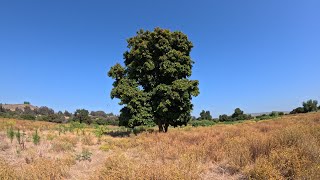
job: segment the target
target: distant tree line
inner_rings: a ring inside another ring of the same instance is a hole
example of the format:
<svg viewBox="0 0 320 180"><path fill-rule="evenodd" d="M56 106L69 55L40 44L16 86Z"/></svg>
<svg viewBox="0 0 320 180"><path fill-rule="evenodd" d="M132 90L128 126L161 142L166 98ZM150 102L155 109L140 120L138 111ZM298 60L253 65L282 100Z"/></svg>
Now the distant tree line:
<svg viewBox="0 0 320 180"><path fill-rule="evenodd" d="M223 122L226 121L231 121L246 120L254 118L251 115L247 114L244 113L240 108L236 108L231 116L225 115L227 114L220 115L218 119L216 119L212 118L210 111L207 111L203 110L200 112L200 116L197 118L194 117L193 120L211 120Z"/></svg>
<svg viewBox="0 0 320 180"><path fill-rule="evenodd" d="M193 120L188 123L191 124L193 126L210 126L216 123L221 122L231 122L245 120L249 120L255 118L248 114L245 114L240 108L236 108L231 116L229 116L225 114L219 116L219 118L212 118L210 111L203 110L200 112L200 116L198 118L194 117L191 119Z"/></svg>
<svg viewBox="0 0 320 180"><path fill-rule="evenodd" d="M219 121L222 122L229 121L233 121L246 120L253 119L253 117L249 114L245 114L240 108L236 108L234 111L234 113L230 116L229 116L225 114L219 116Z"/></svg>
<svg viewBox="0 0 320 180"><path fill-rule="evenodd" d="M274 111L268 114L264 114L257 116L253 117L253 116L249 114L245 114L240 108L236 108L231 116L225 115L227 114L220 115L218 119L216 119L212 118L210 111L203 110L200 112L200 116L198 118L194 117L192 117L192 121L188 123L194 126L206 126L211 125L218 122L231 122L245 120L256 119L261 120L270 119L278 117L285 115L285 113L284 112L280 112ZM309 100L302 103L302 107L298 107L294 109L289 114L305 113L318 111L320 108L320 106L318 106L318 101L316 100Z"/></svg>
<svg viewBox="0 0 320 180"><path fill-rule="evenodd" d="M302 103L302 107L298 107L292 110L290 113L291 114L305 113L318 111L320 109L320 105L318 108L317 104L318 106L318 102L317 100L313 100L311 99Z"/></svg>
<svg viewBox="0 0 320 180"><path fill-rule="evenodd" d="M263 120L270 119L285 115L285 113L284 112L280 112L274 111L269 114L263 114L255 117L256 119Z"/></svg>
<svg viewBox="0 0 320 180"><path fill-rule="evenodd" d="M89 124L108 125L119 125L118 115L117 117L112 113L106 113L103 111L91 111L89 114L89 111L84 109L78 109L73 113L66 111L62 112L62 111L55 112L53 109L43 106L39 108L31 109L30 106L26 106L22 109L17 107L15 110L5 109L1 103L0 106L0 117L8 118L12 118L28 120L35 120L52 122L57 123L77 122ZM30 103L23 103L26 105L30 105Z"/></svg>
<svg viewBox="0 0 320 180"><path fill-rule="evenodd" d="M53 109L43 106L39 108L31 109L30 106L25 106L24 109L16 108L15 110L5 109L1 103L0 106L0 117L21 119L30 120L48 121L49 122L59 123L76 122L88 124L109 125L122 126L121 122L119 122L119 117L114 115L113 113L106 113L103 111L90 111L83 109L78 109L73 113L66 111L62 112L62 111L55 112ZM268 114L264 114L254 117L249 114L245 114L240 108L236 108L231 116L225 114L221 115L217 118L212 118L211 112L207 110L202 110L198 118L192 116L192 121L188 122L193 126L207 126L212 125L218 122L232 122L244 120L257 119L261 120L274 118L285 115L284 112L278 112L274 111ZM309 100L302 103L302 107L298 107L292 110L290 113L291 114L305 113L318 111L320 107L317 100ZM150 123L146 123L147 126L157 126L152 120ZM30 102L24 102L25 105L30 105Z"/></svg>

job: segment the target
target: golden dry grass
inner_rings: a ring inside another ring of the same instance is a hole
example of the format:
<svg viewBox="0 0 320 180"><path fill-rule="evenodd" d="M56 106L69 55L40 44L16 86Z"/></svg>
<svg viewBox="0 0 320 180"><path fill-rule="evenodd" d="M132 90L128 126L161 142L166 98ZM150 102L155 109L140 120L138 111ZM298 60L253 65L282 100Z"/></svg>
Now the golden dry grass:
<svg viewBox="0 0 320 180"><path fill-rule="evenodd" d="M41 128L41 143L37 146L27 141L27 149L19 151L16 140L11 144L5 134L5 129L8 125L8 120L0 119L0 141L0 179L139 179L320 179L320 113L308 113L310 114L291 115L276 119L257 122L253 121L232 125L218 125L210 127L201 127L195 128L191 127L171 129L168 133L142 133L136 136L124 137L112 137L105 134L99 141L92 133L94 129L86 128L84 134L69 132L62 134L55 130L56 125L51 123L14 120L10 120L14 127L25 128L29 136L35 128ZM80 153L84 147L92 153L91 161L83 161L79 162L75 160L75 154Z"/></svg>
<svg viewBox="0 0 320 180"><path fill-rule="evenodd" d="M236 179L240 178L257 179L320 179L320 113L311 113L307 114L294 116L286 116L280 119L257 122L249 121L245 123L234 125L222 125L210 127L191 128L172 130L166 134L142 134L134 138L130 138L129 144L135 148L127 149L121 148L115 149L113 155L109 157L105 164L97 175L93 179L193 179L227 179L232 178Z"/></svg>
<svg viewBox="0 0 320 180"><path fill-rule="evenodd" d="M30 162L22 167L18 167L11 165L8 164L5 160L1 159L0 166L0 179L22 179L26 180L45 179L61 179L67 175L68 169L70 161L69 159L61 160L52 160L45 158L39 158L35 160L31 162Z"/></svg>
<svg viewBox="0 0 320 180"><path fill-rule="evenodd" d="M22 131L28 131L38 129L41 131L42 130L47 130L55 128L57 125L58 124L48 122L40 121L24 120L8 119L4 118L0 118L0 131L2 130L6 130L7 127L11 127L11 126L15 129L19 129Z"/></svg>

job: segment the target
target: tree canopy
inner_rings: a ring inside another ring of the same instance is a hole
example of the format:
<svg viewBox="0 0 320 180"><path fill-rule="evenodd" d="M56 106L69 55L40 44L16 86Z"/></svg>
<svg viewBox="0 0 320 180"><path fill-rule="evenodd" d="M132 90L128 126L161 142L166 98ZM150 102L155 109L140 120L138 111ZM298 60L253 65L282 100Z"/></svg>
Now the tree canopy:
<svg viewBox="0 0 320 180"><path fill-rule="evenodd" d="M108 117L108 113L107 115L104 111L91 111L90 115L95 116L104 117Z"/></svg>
<svg viewBox="0 0 320 180"><path fill-rule="evenodd" d="M81 123L85 123L90 124L92 121L90 117L89 116L89 111L84 109L77 109L75 113L74 112L74 116L73 120L76 121L80 122Z"/></svg>
<svg viewBox="0 0 320 180"><path fill-rule="evenodd" d="M212 120L212 115L211 117L210 111L208 111L202 110L200 114L200 115L199 119L202 120Z"/></svg>
<svg viewBox="0 0 320 180"><path fill-rule="evenodd" d="M290 114L303 113L311 112L316 111L319 109L320 109L320 107L317 107L318 103L318 101L317 100L313 100L311 99L302 103L302 107L298 107L294 109L290 112Z"/></svg>
<svg viewBox="0 0 320 180"><path fill-rule="evenodd" d="M54 114L54 110L45 106L43 106L41 107L36 110L37 112L37 114L44 115L49 115Z"/></svg>
<svg viewBox="0 0 320 180"><path fill-rule="evenodd" d="M199 95L198 81L188 79L191 75L193 62L190 56L190 53L193 46L186 35L181 32L177 31L172 32L168 30L155 27L154 31L147 31L141 30L137 32L137 35L127 40L129 50L124 53L124 66L117 64L112 67L107 75L114 79L113 88L111 92L111 98L116 98L120 99L120 104L124 106L120 111L120 125L131 127L147 124L153 122L159 125L159 131L166 132L169 125L177 126L180 125L186 125L190 118L190 113L193 107L191 101L192 97Z"/></svg>
<svg viewBox="0 0 320 180"><path fill-rule="evenodd" d="M64 112L64 116L70 117L71 115L72 117L72 114L66 110Z"/></svg>
<svg viewBox="0 0 320 180"><path fill-rule="evenodd" d="M229 119L228 115L224 114L219 116L219 121L224 122L225 121L229 121L230 117Z"/></svg>
<svg viewBox="0 0 320 180"><path fill-rule="evenodd" d="M318 106L317 108L318 101L316 100L310 100L312 99L309 100L305 102L303 102L303 107L305 112L308 112L317 111Z"/></svg>
<svg viewBox="0 0 320 180"><path fill-rule="evenodd" d="M240 108L236 108L234 111L233 115L232 113L232 118L236 118L244 114L244 113Z"/></svg>

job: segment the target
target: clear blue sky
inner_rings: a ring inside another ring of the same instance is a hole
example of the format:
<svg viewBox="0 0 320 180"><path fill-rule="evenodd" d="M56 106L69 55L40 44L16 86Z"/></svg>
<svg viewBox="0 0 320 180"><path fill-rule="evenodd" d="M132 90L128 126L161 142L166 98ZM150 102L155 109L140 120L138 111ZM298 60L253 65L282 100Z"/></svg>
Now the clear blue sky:
<svg viewBox="0 0 320 180"><path fill-rule="evenodd" d="M214 117L224 113L230 114L238 106L246 112L260 112L276 110L289 110L300 105L302 101L312 98L320 100L320 0L219 0L197 1L101 1L57 0L53 1L37 0L20 1L10 0L0 0L0 103L20 103L28 100L34 105L51 107L57 110L68 110L73 111L78 108L85 108L91 110L102 110L119 114L118 100L110 100L111 80L106 73L113 64L123 61L122 55L126 48L126 39L134 35L140 28L151 30L155 27L167 28L171 30L179 30L187 34L194 45L191 56L195 62L192 78L200 81L200 95L193 100L194 104L193 115L198 115L202 109L210 110Z"/></svg>

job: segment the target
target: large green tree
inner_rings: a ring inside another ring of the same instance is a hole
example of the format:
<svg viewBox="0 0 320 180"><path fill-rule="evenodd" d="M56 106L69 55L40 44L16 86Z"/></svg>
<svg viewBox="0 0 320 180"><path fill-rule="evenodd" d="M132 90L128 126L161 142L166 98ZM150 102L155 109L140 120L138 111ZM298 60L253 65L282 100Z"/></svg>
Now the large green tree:
<svg viewBox="0 0 320 180"><path fill-rule="evenodd" d="M252 119L252 116L247 114L243 114L245 113L239 108L236 108L234 111L234 112L231 117L232 117L232 120L247 120Z"/></svg>
<svg viewBox="0 0 320 180"><path fill-rule="evenodd" d="M302 103L305 112L308 112L317 111L318 107L317 108L318 101L316 100L311 100L311 99L307 101Z"/></svg>
<svg viewBox="0 0 320 180"><path fill-rule="evenodd" d="M240 108L236 108L234 111L233 115L232 113L232 118L236 118L244 114L244 113Z"/></svg>
<svg viewBox="0 0 320 180"><path fill-rule="evenodd" d="M199 119L202 120L212 120L212 115L211 117L210 111L207 111L203 110L200 112L200 116Z"/></svg>
<svg viewBox="0 0 320 180"><path fill-rule="evenodd" d="M73 121L77 121L81 123L84 123L91 124L92 121L90 117L89 116L89 111L84 109L77 109L74 114L74 116Z"/></svg>
<svg viewBox="0 0 320 180"><path fill-rule="evenodd" d="M54 110L45 106L41 106L43 107L38 108L36 111L37 114L44 115L49 115L54 114Z"/></svg>
<svg viewBox="0 0 320 180"><path fill-rule="evenodd" d="M160 132L167 132L169 125L177 126L180 125L186 125L190 118L190 113L193 107L191 101L192 97L199 95L198 81L188 79L191 75L192 64L194 63L190 57L190 53L193 46L186 35L181 32L177 31L172 32L168 30L155 27L154 31L147 31L141 30L137 32L137 35L127 40L129 50L124 53L124 66L117 64L110 69L108 75L114 79L113 88L111 92L111 98L120 98L120 105L123 105L120 116L120 125L131 127L147 124L153 121L158 124Z"/></svg>

